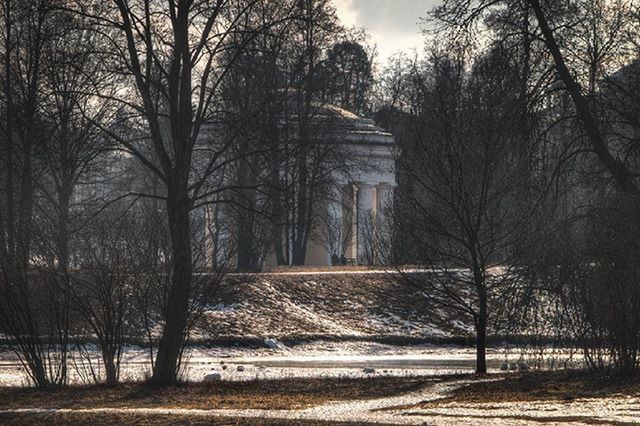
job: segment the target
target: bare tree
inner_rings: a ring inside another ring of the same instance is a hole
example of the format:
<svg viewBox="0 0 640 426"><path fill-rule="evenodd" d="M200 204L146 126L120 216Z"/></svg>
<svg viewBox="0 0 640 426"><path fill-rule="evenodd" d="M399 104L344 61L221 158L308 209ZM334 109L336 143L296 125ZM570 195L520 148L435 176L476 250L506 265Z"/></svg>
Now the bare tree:
<svg viewBox="0 0 640 426"><path fill-rule="evenodd" d="M334 44L328 52L325 70L326 87L326 97L329 102L346 109L354 113L363 115L370 113L370 96L373 82L372 59L364 46L356 41L345 40Z"/></svg>
<svg viewBox="0 0 640 426"><path fill-rule="evenodd" d="M115 208L92 221L91 225L85 228L79 238L78 248L83 254L78 260L79 271L73 274L73 284L70 291L74 307L81 315L92 335L96 337L101 353L108 385L115 385L119 379L121 357L124 344L134 322L132 312L134 295L144 277L141 273L146 270L131 245L135 241L132 237L140 228L140 223L134 222L131 214L114 213Z"/></svg>
<svg viewBox="0 0 640 426"><path fill-rule="evenodd" d="M557 75L562 82L573 103L578 118L594 153L622 191L635 196L640 194L634 174L624 162L608 145L606 136L600 125L596 108L590 102L580 82L576 77L577 69L571 69L565 51L577 52L582 48L587 53L578 59L586 64L588 69L587 88L592 85L604 63L618 56L622 35L626 33L624 24L629 22L624 10L628 7L628 2L620 2L619 7L603 8L592 2L577 3L583 8L576 8L574 2L564 1L543 3L538 0L525 0L537 22L537 27L527 26L526 30L531 32L532 38L541 38L547 52L551 55ZM480 19L500 8L512 5L516 0L493 1L485 0L466 1L448 0L434 10L433 15L447 26L468 29L477 27ZM566 34L567 29L577 26L584 28L580 37L576 38ZM568 45L562 46L558 41L558 35L567 41ZM603 16L608 10L613 14L607 17Z"/></svg>
<svg viewBox="0 0 640 426"><path fill-rule="evenodd" d="M318 189L322 184L321 180L327 176L323 167L323 155L331 149L327 145L316 143L319 138L317 117L320 112L317 107L320 93L319 67L323 51L338 29L335 11L327 0L305 0L298 3L301 19L295 37L300 41L293 52L289 84L294 88L289 106L293 126L287 141L290 148L286 151L291 163L286 169L285 187L290 188L288 199L288 234L285 239L290 243L291 265L304 265L306 257L308 244L317 221L317 216L313 216L318 203Z"/></svg>
<svg viewBox="0 0 640 426"><path fill-rule="evenodd" d="M174 383L177 378L180 354L187 335L190 298L193 288L193 251L190 212L205 205L212 195L223 190L212 178L229 159L225 154L231 143L215 134L209 139L203 137L203 128L211 124L217 111L220 84L234 60L221 62L222 56L230 47L232 33L243 30L239 25L258 0L243 1L219 0L196 2L184 0L159 3L142 0L117 0L99 12L80 6L75 12L91 17L109 29L100 33L108 36L117 66L127 75L136 89L117 98L133 117L142 117L148 128L148 140L135 141L110 133L120 147L138 159L140 163L159 179L164 189L158 197L164 201L171 238L171 282L164 314L165 323L154 366L153 381L162 384ZM197 152L198 159L207 158L196 166L195 158ZM238 55L243 51L235 46ZM253 34L261 33L259 28Z"/></svg>
<svg viewBox="0 0 640 426"><path fill-rule="evenodd" d="M43 259L34 252L34 202L41 166L38 157L46 136L47 124L43 112L43 75L48 59L46 51L56 25L63 25L63 20L56 21L52 1L18 2L6 0L2 7L4 48L2 59L4 63L3 87L2 158L2 193L0 209L0 256L2 295L0 299L0 318L6 333L11 337L13 346L31 381L39 386L65 383L67 378L66 357L67 322L64 313L68 307L55 303L45 303L46 298L54 292L50 285L50 277L43 268L34 269Z"/></svg>
<svg viewBox="0 0 640 426"><path fill-rule="evenodd" d="M224 125L228 132L237 135L233 150L236 159L229 167L228 178L235 188L229 204L223 208L223 214L234 223L237 249L237 269L242 270L259 271L268 251L273 249L274 222L281 224L281 195L280 180L283 150L282 141L283 121L285 117L286 97L281 94L286 86L284 75L283 60L290 45L289 38L295 26L295 20L281 20L287 9L272 2L260 1L244 19L245 30L234 35L234 42L242 52L233 64L223 83L223 97L226 113ZM265 30L257 37L251 37L256 28L266 27L271 22L278 20L282 22ZM227 60L232 60L236 52L230 50ZM285 263L281 257L278 263Z"/></svg>
<svg viewBox="0 0 640 426"><path fill-rule="evenodd" d="M413 106L412 143L402 147L410 151L412 160L404 162L403 171L408 177L408 185L399 187L399 199L415 213L400 218L400 225L411 231L406 233L413 252L422 255L418 260L432 264L433 272L413 277L407 274L405 279L425 289L425 293L434 305L460 314L472 320L475 327L477 347L476 373L486 373L486 341L491 315L489 308L498 291L513 279L512 264L516 251L516 236L523 231L533 204L524 205L517 195L528 190L522 171L512 159L516 157L515 141L518 135L518 83L511 58L498 46L474 62L469 73L465 72L466 64L461 58L435 54L426 70L414 69L413 82L417 91Z"/></svg>
<svg viewBox="0 0 640 426"><path fill-rule="evenodd" d="M448 0L433 13L441 23L469 35L481 27L484 18L505 17L505 11L517 9L527 10L527 19L510 21L511 33L523 34L530 42L530 52L549 56L548 62L558 81L540 97L546 104L544 115L553 122L549 128L552 138L538 155L555 155L558 176L554 181L558 204L547 209L543 216L551 225L548 233L540 234L538 244L520 261L529 266L525 284L515 294L521 293L528 306L539 293L536 308L550 310L558 302L557 316L567 329L563 335L580 341L590 365L606 372L612 365L629 374L635 371L637 339L635 329L637 321L633 313L636 295L627 280L635 271L627 256L634 252L633 244L627 244L628 251L620 249L617 242L626 239L620 233L636 235L635 224L628 216L637 205L638 188L637 175L638 160L635 149L637 120L632 117L637 109L635 63L618 70L629 59L638 36L632 31L634 2L567 1L543 2L537 0L515 1L466 1ZM590 188L598 188L596 197L588 193ZM602 168L609 174L610 180L601 174ZM504 41L491 35L496 42ZM572 112L567 114L566 104ZM582 153L591 155L592 161Z"/></svg>

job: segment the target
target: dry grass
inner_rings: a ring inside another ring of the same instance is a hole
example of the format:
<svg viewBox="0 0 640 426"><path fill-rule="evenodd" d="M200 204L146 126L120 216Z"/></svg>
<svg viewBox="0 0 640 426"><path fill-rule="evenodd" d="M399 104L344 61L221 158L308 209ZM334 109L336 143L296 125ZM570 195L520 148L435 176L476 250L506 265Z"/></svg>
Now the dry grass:
<svg viewBox="0 0 640 426"><path fill-rule="evenodd" d="M47 390L31 389L0 388L0 409L39 408L174 408L201 409L295 409L304 408L332 401L356 400L382 397L410 392L419 389L429 383L428 379L404 378L368 378L366 379L309 379L239 382L226 382L187 384L165 388L154 387L143 384L125 384L115 387L97 386L60 388Z"/></svg>
<svg viewBox="0 0 640 426"><path fill-rule="evenodd" d="M59 388L42 390L32 389L0 388L0 409L41 408L62 408L71 409L94 408L172 408L197 409L300 409L332 401L355 400L390 396L414 391L427 385L430 380L405 378L369 378L365 379L314 379L238 382L223 382L203 384L187 384L165 388L155 387L143 384L125 384L115 387L100 386ZM0 424L7 425L242 425L270 426L275 425L291 426L295 425L322 426L334 423L316 421L225 418L206 416L142 414L120 413L60 413L53 412L41 414L9 413L0 414Z"/></svg>
<svg viewBox="0 0 640 426"><path fill-rule="evenodd" d="M386 267L367 265L350 265L328 266L284 266L280 266L266 267L261 273L271 274L269 273L296 272L316 272L320 273L325 272L350 271L358 271L381 270L387 269ZM407 270L408 268L402 268Z"/></svg>
<svg viewBox="0 0 640 426"><path fill-rule="evenodd" d="M568 402L585 398L640 397L640 378L630 379L622 379L618 377L601 377L584 370L568 371L543 372L537 371L496 375L489 376L499 380L481 381L487 376L476 376L479 380L456 389L448 396L437 400L421 402L417 404L388 407L380 411L386 411L420 409L425 409L462 404L485 404L486 410L491 410L491 403L547 401L564 401ZM594 425L608 424L623 426L631 423L603 421L582 416L575 417L559 416L535 417L511 414L507 416L496 415L494 419L508 419L514 421L528 421L534 423L570 423L574 421ZM468 417L453 413L449 415L454 425L456 417ZM475 376L468 376L472 380Z"/></svg>
<svg viewBox="0 0 640 426"><path fill-rule="evenodd" d="M640 379L622 379L618 377L600 377L585 371L558 371L554 372L531 372L505 375L505 380L490 382L479 382L457 389L446 402L454 401L459 402L502 402L509 401L572 400L582 398L603 398L617 395L640 396Z"/></svg>
<svg viewBox="0 0 640 426"><path fill-rule="evenodd" d="M97 425L121 425L154 426L165 425L198 426L210 425L217 426L292 426L298 425L311 426L329 426L336 423L331 422L275 419L275 420L262 419L226 418L206 416L187 416L123 414L111 413L105 414L48 413L35 415L17 414L0 414L0 424L10 426L24 425L61 426L71 426L92 424ZM341 423L341 425L352 426L368 425L366 423Z"/></svg>
<svg viewBox="0 0 640 426"><path fill-rule="evenodd" d="M538 425L551 424L556 426L560 424L565 425L577 424L582 425L591 425L598 426L602 425L611 426L637 426L639 422L629 422L619 421L601 420L596 418L581 416L540 416L518 415L495 415L490 418L499 425L512 424L519 424ZM447 414L439 413L438 417L449 419L448 424L455 425L462 419L469 420L470 416L463 414ZM487 420L486 416L479 416L478 419Z"/></svg>
<svg viewBox="0 0 640 426"><path fill-rule="evenodd" d="M618 377L603 378L582 370L578 371L530 372L514 374L502 374L502 380L488 381L478 381L454 390L448 397L436 400L408 406L400 406L384 409L388 410L418 408L431 408L450 403L490 403L513 402L550 401L570 401L583 398L606 398L614 396L640 396L640 378L632 379L622 379Z"/></svg>

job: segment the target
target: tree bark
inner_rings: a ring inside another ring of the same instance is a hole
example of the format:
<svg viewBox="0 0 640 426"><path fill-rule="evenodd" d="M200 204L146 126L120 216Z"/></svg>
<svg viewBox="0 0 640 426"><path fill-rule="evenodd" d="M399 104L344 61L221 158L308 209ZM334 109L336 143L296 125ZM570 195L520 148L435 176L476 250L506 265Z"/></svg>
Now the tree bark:
<svg viewBox="0 0 640 426"><path fill-rule="evenodd" d="M238 204L243 207L237 214L237 271L252 272L259 270L259 256L256 249L258 245L257 241L255 213L257 202L257 192L254 186L256 185L252 176L252 170L256 169L249 166L248 162L253 159L244 159L240 161L238 169L238 183L241 188L238 195ZM250 148L244 143L240 151L248 154Z"/></svg>
<svg viewBox="0 0 640 426"><path fill-rule="evenodd" d="M177 380L178 368L183 343L189 309L188 309L192 277L192 253L190 237L190 202L187 189L187 180L183 178L181 183L169 185L167 201L167 212L171 238L173 262L172 269L172 278L165 311L165 325L158 349L157 356L153 371L152 382L162 385L174 384Z"/></svg>
<svg viewBox="0 0 640 426"><path fill-rule="evenodd" d="M66 347L69 341L70 319L70 313L71 305L70 301L71 289L71 282L69 274L70 240L70 206L73 189L72 182L64 182L58 196L58 205L57 254L57 276L54 281L58 283L58 288L54 288L54 296L60 297L57 315L59 316L60 325L59 327L62 334L60 343L62 347ZM61 381L66 384L67 376L67 354L66 350L62 350L60 363L61 373Z"/></svg>
<svg viewBox="0 0 640 426"><path fill-rule="evenodd" d="M108 348L107 352L103 354L103 358L105 367L106 375L106 384L109 386L115 386L118 381L117 369L115 361L115 355L113 352L113 348Z"/></svg>
<svg viewBox="0 0 640 426"><path fill-rule="evenodd" d="M480 307L479 312L475 319L476 333L476 374L484 374L487 372L486 361L486 350L487 328L487 307L486 294L481 293L479 300Z"/></svg>
<svg viewBox="0 0 640 426"><path fill-rule="evenodd" d="M304 266L306 258L306 247L301 245L297 245L294 248L292 255L292 265L299 266Z"/></svg>

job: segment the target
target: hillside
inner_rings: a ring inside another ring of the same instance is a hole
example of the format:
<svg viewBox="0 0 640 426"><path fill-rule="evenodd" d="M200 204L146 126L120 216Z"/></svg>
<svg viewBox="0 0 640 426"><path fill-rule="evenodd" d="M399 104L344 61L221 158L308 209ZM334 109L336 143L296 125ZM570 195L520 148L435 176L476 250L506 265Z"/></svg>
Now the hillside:
<svg viewBox="0 0 640 426"><path fill-rule="evenodd" d="M217 305L206 312L195 338L204 340L213 339L256 338L263 339L268 337L280 339L330 338L344 339L348 338L401 337L427 339L469 335L470 327L430 307L420 289L403 282L398 274L355 269L339 271L274 272L250 275L230 274L222 286Z"/></svg>

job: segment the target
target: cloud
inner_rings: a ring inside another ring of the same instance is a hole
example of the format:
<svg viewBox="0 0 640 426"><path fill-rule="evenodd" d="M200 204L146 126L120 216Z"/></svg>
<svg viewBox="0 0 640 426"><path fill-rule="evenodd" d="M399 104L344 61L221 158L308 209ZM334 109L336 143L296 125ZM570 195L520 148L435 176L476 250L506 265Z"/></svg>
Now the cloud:
<svg viewBox="0 0 640 426"><path fill-rule="evenodd" d="M379 29L392 29L400 31L411 31L415 32L418 28L418 24L421 17L425 17L427 13L438 1L436 0L336 0L337 7L346 9L350 15L356 15L358 24L362 26Z"/></svg>
<svg viewBox="0 0 640 426"><path fill-rule="evenodd" d="M338 16L345 25L352 26L365 27L378 47L380 58L383 61L398 50L408 51L414 49L422 50L423 38L421 34L420 19L426 16L429 10L440 2L440 0L335 0Z"/></svg>
<svg viewBox="0 0 640 426"><path fill-rule="evenodd" d="M336 9L338 16L343 24L347 26L359 26L358 11L354 6L354 0L335 0Z"/></svg>

